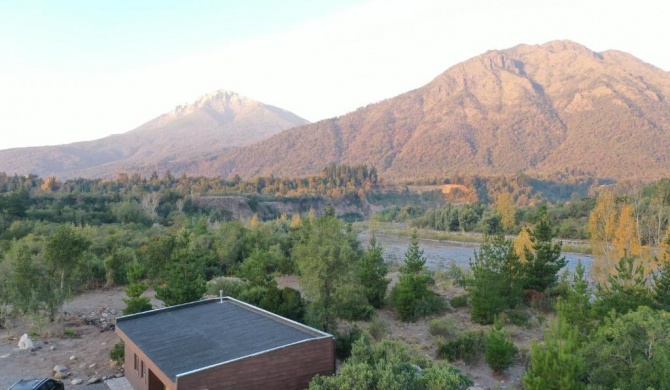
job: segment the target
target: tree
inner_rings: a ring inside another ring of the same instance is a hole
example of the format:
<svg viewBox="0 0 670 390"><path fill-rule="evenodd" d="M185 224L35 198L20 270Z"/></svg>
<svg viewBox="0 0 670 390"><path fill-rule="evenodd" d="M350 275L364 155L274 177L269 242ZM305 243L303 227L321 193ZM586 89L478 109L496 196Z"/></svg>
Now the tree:
<svg viewBox="0 0 670 390"><path fill-rule="evenodd" d="M484 324L491 324L498 313L515 306L520 302L522 291L521 265L512 241L500 234L488 239L474 254L475 259L470 262L472 276L466 285L470 296L471 316L473 321Z"/></svg>
<svg viewBox="0 0 670 390"><path fill-rule="evenodd" d="M653 284L652 297L657 307L663 310L670 311L670 262L666 261L662 266L657 269L653 276L654 286Z"/></svg>
<svg viewBox="0 0 670 390"><path fill-rule="evenodd" d="M503 328L502 322L496 318L494 325L489 331L486 336L485 349L485 359L488 365L496 372L501 372L507 368L512 364L513 360L517 353L517 349L506 333Z"/></svg>
<svg viewBox="0 0 670 390"><path fill-rule="evenodd" d="M405 254L405 263L401 268L401 274L398 282L392 291L391 295L391 299L398 315L402 321L412 322L423 316L438 313L444 310L446 305L441 297L429 289L430 285L434 284L434 280L431 275L427 273L424 267L426 260L423 256L423 250L419 247L418 236L414 230L411 242Z"/></svg>
<svg viewBox="0 0 670 390"><path fill-rule="evenodd" d="M583 362L578 354L579 348L579 340L577 328L570 326L567 320L559 314L558 318L551 322L550 327L544 330L544 343L534 340L531 348L530 365L523 378L523 387L527 390L580 390L586 387L579 379L583 369Z"/></svg>
<svg viewBox="0 0 670 390"><path fill-rule="evenodd" d="M125 288L127 298L122 299L126 305L126 307L123 311L123 315L133 314L147 311L152 309L150 298L142 295L142 294L147 288L147 284L141 280L145 272L144 268L140 263L135 260L127 266L127 279L129 283Z"/></svg>
<svg viewBox="0 0 670 390"><path fill-rule="evenodd" d="M515 206L513 198L511 193L507 191L502 191L497 199L496 206L497 213L500 217L502 226L505 231L509 231L516 225L515 214Z"/></svg>
<svg viewBox="0 0 670 390"><path fill-rule="evenodd" d="M423 250L420 248L416 228L412 234L411 240L407 250L404 256L405 258L405 262L401 270L404 274L417 274L423 271L426 259L423 255Z"/></svg>
<svg viewBox="0 0 670 390"><path fill-rule="evenodd" d="M597 388L616 389L670 389L670 312L653 310L648 307L643 306L624 315L613 314L605 319L605 323L598 329L582 350L581 355L585 364L585 368L590 386Z"/></svg>
<svg viewBox="0 0 670 390"><path fill-rule="evenodd" d="M606 283L599 283L596 287L596 299L593 305L594 310L597 316L601 318L605 316L613 310L621 314L636 310L640 306L653 306L652 296L647 286L647 280L643 265L636 261L635 257L623 256L615 268L615 273L609 276Z"/></svg>
<svg viewBox="0 0 670 390"><path fill-rule="evenodd" d="M355 234L347 231L343 223L336 218L333 211L322 217L316 217L311 220L306 220L300 232L300 241L295 247L292 253L300 272L300 282L310 302L308 308L306 318L307 322L320 329L335 330L335 319L341 316L365 318L372 314L372 309L368 304L360 305L366 301L362 286L355 282L354 268L360 256L360 251Z"/></svg>
<svg viewBox="0 0 670 390"><path fill-rule="evenodd" d="M61 309L65 301L71 297L72 290L78 281L74 278L75 270L79 268L84 253L90 245L89 241L67 226L62 226L57 228L47 240L44 252L44 262L46 270L46 275L56 279L52 286L52 292L53 300L50 300L49 308L50 318L53 322L56 312Z"/></svg>
<svg viewBox="0 0 670 390"><path fill-rule="evenodd" d="M539 207L539 218L537 223L533 229L528 231L531 243L531 247L525 247L524 250L525 263L522 264L522 271L524 275L524 288L528 290L534 290L542 292L556 284L558 277L558 272L567 264L567 260L561 256L561 251L562 245L560 241L555 243L553 241L556 235L549 221L546 205Z"/></svg>
<svg viewBox="0 0 670 390"><path fill-rule="evenodd" d="M369 247L364 253L362 258L358 265L357 275L360 282L364 287L365 294L368 302L375 308L379 308L383 307L386 295L388 285L391 281L385 277L388 272L388 267L383 258L383 248L378 244L374 235L370 239Z"/></svg>
<svg viewBox="0 0 670 390"><path fill-rule="evenodd" d="M608 191L604 191L598 197L596 205L590 214L588 222L592 251L594 259L591 271L591 277L594 282L605 282L616 261L611 243L613 241L617 225L618 211L614 194Z"/></svg>
<svg viewBox="0 0 670 390"><path fill-rule="evenodd" d="M189 239L185 231L173 254L170 262L161 274L162 280L162 284L156 287L156 298L161 300L168 306L191 302L201 299L207 288L204 278L203 265L201 260L189 247Z"/></svg>
<svg viewBox="0 0 670 390"><path fill-rule="evenodd" d="M51 295L44 283L41 279L44 275L44 270L33 257L28 246L24 243L17 243L11 249L8 254L10 261L10 277L8 281L9 287L7 290L8 299L16 311L32 315L34 318L39 316L40 311L49 300Z"/></svg>
<svg viewBox="0 0 670 390"><path fill-rule="evenodd" d="M584 276L585 269L580 261L577 265L571 286L564 297L559 297L557 304L557 309L558 315L562 317L568 325L573 326L577 329L580 337L589 333L591 319L591 299L592 293L587 281Z"/></svg>

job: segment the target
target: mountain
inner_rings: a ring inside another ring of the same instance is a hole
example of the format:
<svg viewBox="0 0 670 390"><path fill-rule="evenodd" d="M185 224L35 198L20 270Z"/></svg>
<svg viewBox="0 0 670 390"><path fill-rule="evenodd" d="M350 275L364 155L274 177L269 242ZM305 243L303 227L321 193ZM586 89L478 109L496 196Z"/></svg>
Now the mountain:
<svg viewBox="0 0 670 390"><path fill-rule="evenodd" d="M509 49L490 51L452 67L423 87L342 116L290 129L261 142L208 159L198 159L183 167L185 171L227 176L238 174L243 177L273 174L291 176L318 173L328 162L375 165L382 176L392 179L447 177L458 174L499 175L523 172L531 175L586 174L602 178L648 180L670 175L670 74L623 52L611 50L599 53L571 41L554 41L541 45L520 45Z"/></svg>
<svg viewBox="0 0 670 390"><path fill-rule="evenodd" d="M153 170L164 171L166 166L179 166L180 162L217 155L232 148L244 146L269 137L291 127L309 122L288 111L252 100L229 91L220 90L204 96L191 104L178 105L173 111L160 116L131 131L97 140L56 146L21 148L0 151L0 171L13 174L33 173L42 176L54 175L62 178L73 177L105 177L120 172L150 174Z"/></svg>

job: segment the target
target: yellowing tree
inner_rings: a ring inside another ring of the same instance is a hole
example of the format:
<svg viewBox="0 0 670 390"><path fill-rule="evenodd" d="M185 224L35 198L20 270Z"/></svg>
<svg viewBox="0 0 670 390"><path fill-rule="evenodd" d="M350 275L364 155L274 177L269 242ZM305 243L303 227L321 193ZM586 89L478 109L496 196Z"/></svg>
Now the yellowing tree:
<svg viewBox="0 0 670 390"><path fill-rule="evenodd" d="M507 191L502 191L497 199L496 208L498 215L500 216L502 225L505 230L511 229L515 224L515 204L512 197L511 193Z"/></svg>
<svg viewBox="0 0 670 390"><path fill-rule="evenodd" d="M596 205L590 214L588 223L592 252L594 259L591 272L592 281L604 283L607 279L611 271L618 262L612 244L618 225L618 212L614 194L608 191L604 191L598 197Z"/></svg>
<svg viewBox="0 0 670 390"><path fill-rule="evenodd" d="M528 229L523 228L520 232L514 241L514 248L516 253L519 257L520 262L526 263L525 248L532 248L532 244L529 233Z"/></svg>
<svg viewBox="0 0 670 390"><path fill-rule="evenodd" d="M623 205L619 214L619 218L612 242L614 249L615 258L619 259L623 257L627 254L632 257L640 255L642 251L636 223L633 213L633 205Z"/></svg>

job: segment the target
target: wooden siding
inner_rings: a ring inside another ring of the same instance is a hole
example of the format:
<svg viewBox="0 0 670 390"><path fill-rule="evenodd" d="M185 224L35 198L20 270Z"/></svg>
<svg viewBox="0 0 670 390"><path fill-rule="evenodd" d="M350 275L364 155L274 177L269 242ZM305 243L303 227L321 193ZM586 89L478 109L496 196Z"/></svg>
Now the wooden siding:
<svg viewBox="0 0 670 390"><path fill-rule="evenodd" d="M310 381L316 374L327 375L334 375L335 365L334 340L329 337L304 342L235 361L177 378L176 390L206 390L259 389L272 390L276 389L295 390L307 388Z"/></svg>
<svg viewBox="0 0 670 390"><path fill-rule="evenodd" d="M151 370L157 379L165 385L167 390L176 390L176 384L169 379L135 344L130 341L126 335L117 327L116 332L122 339L125 345L124 374L127 379L130 383L134 390L154 390L155 387L149 388L149 370ZM139 372L136 371L134 367L134 358L136 354L140 360L144 362L144 370L145 368L144 378L141 377Z"/></svg>

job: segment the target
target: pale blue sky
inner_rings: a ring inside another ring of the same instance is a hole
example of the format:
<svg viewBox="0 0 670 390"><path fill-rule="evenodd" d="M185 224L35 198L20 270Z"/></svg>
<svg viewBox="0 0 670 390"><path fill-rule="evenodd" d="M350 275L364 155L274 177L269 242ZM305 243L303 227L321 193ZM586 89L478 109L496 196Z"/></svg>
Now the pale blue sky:
<svg viewBox="0 0 670 390"><path fill-rule="evenodd" d="M665 70L670 70L670 53L666 48L670 30L670 7L662 0L401 0L171 1L93 1L0 1L0 148L64 143L93 139L130 130L176 106L218 89L228 89L266 103L282 107L313 121L346 113L357 108L421 86L452 65L490 49L503 49L520 43L537 44L556 39L571 39L598 51L619 48Z"/></svg>

